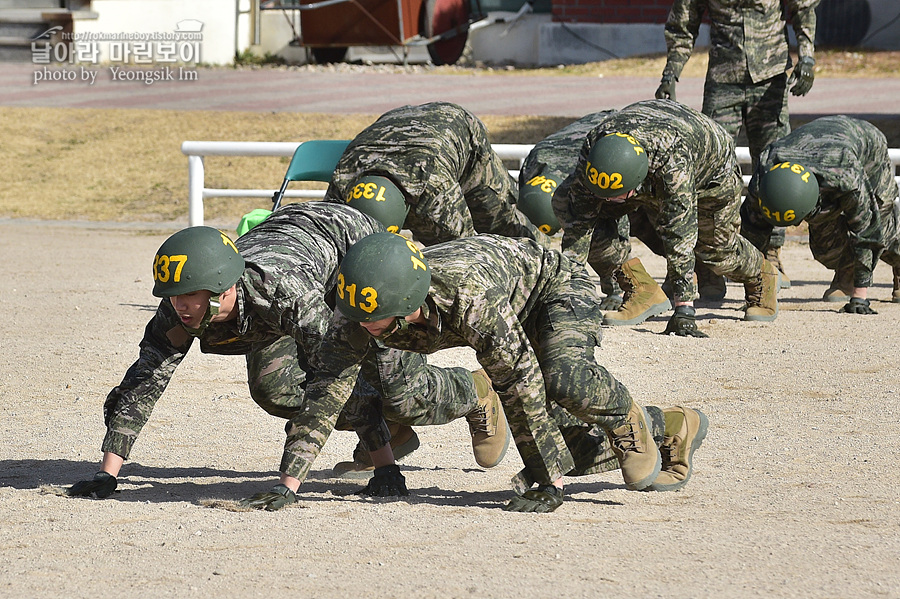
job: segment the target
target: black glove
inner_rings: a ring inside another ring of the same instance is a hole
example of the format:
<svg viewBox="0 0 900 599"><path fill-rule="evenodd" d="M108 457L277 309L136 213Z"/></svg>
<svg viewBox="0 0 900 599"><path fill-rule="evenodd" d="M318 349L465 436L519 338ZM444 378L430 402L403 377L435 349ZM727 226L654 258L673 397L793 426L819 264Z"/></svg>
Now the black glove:
<svg viewBox="0 0 900 599"><path fill-rule="evenodd" d="M677 336L688 336L702 338L708 337L708 335L699 330L696 325L695 310L692 306L677 306L665 329L664 334L673 334Z"/></svg>
<svg viewBox="0 0 900 599"><path fill-rule="evenodd" d="M815 59L811 57L805 56L800 58L797 64L794 68L788 80L788 86L794 85L790 90L793 95L798 96L804 96L809 92L813 84L815 75L814 71Z"/></svg>
<svg viewBox="0 0 900 599"><path fill-rule="evenodd" d="M101 499L108 497L116 490L117 484L117 478L106 472L100 471L95 474L92 480L80 481L71 486L67 491L67 495L71 496L94 497Z"/></svg>
<svg viewBox="0 0 900 599"><path fill-rule="evenodd" d="M541 485L534 489L530 489L520 496L515 496L503 509L504 511L521 512L550 513L563 504L563 490L553 485Z"/></svg>
<svg viewBox="0 0 900 599"><path fill-rule="evenodd" d="M399 465L394 464L385 466L375 467L373 475L366 487L356 493L362 495L382 497L393 496L405 496L409 495L405 482L405 478L400 471Z"/></svg>
<svg viewBox="0 0 900 599"><path fill-rule="evenodd" d="M868 315L877 314L877 312L870 307L870 303L868 299L864 299L853 297L852 296L848 303L843 307L841 311L847 313Z"/></svg>
<svg viewBox="0 0 900 599"><path fill-rule="evenodd" d="M248 499L241 500L240 505L257 509L264 509L267 511L276 511L287 505L294 504L297 500L297 495L283 484L276 485L268 492L257 493Z"/></svg>
<svg viewBox="0 0 900 599"><path fill-rule="evenodd" d="M675 90L677 81L674 76L670 75L664 74L662 78L659 86L655 93L655 99L671 99L672 101L676 101L676 95Z"/></svg>

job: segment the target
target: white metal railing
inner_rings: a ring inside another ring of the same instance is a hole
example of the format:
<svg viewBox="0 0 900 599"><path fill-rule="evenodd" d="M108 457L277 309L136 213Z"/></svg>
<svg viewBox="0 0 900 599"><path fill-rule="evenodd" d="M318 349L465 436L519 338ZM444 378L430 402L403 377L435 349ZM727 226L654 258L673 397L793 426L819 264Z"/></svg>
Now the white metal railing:
<svg viewBox="0 0 900 599"><path fill-rule="evenodd" d="M188 158L188 180L189 184L188 199L188 226L196 226L204 224L204 199L216 197L250 197L271 198L277 189L218 189L205 187L204 156L280 157L291 157L301 142L242 142L220 141L186 141L182 143L181 150ZM520 166L533 147L533 144L494 144L492 147L503 160L517 160ZM284 197L314 199L324 197L324 190L287 190ZM736 147L737 161L744 166L751 163L748 147ZM889 156L895 168L900 164L900 149L889 149ZM744 181L745 185L749 182L750 176L745 174ZM514 177L518 177L518 171L510 170ZM900 176L897 176L898 184L900 184Z"/></svg>

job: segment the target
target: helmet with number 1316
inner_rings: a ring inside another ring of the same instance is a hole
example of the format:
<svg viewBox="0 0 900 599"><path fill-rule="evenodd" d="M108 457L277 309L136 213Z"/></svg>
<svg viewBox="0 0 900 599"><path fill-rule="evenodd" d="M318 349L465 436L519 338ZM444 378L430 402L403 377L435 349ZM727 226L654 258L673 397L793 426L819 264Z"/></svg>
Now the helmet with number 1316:
<svg viewBox="0 0 900 599"><path fill-rule="evenodd" d="M764 218L771 224L775 226L797 225L814 210L818 202L819 188L816 176L802 165L788 162L783 162L776 165L760 176L758 186L758 197L760 210Z"/></svg>

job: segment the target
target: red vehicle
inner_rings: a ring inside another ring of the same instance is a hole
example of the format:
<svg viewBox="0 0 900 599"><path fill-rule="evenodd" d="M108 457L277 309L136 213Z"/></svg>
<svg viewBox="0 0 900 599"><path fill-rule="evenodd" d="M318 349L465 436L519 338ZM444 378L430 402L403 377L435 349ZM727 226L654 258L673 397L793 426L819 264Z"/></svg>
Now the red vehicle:
<svg viewBox="0 0 900 599"><path fill-rule="evenodd" d="M260 5L262 10L300 10L300 34L295 44L310 48L313 57L320 63L339 62L345 59L349 46L403 46L425 45L434 65L454 64L463 53L471 24L484 18L478 0L325 0L317 2L305 2L286 0L273 0Z"/></svg>

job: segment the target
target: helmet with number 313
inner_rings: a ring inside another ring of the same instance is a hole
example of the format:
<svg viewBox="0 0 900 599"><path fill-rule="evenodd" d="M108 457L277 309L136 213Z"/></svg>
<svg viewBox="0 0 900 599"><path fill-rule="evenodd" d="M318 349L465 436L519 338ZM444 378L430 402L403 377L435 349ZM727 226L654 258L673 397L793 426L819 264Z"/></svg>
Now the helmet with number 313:
<svg viewBox="0 0 900 599"><path fill-rule="evenodd" d="M154 258L153 267L154 286L152 292L155 297L165 298L190 293L201 290L207 290L217 295L228 289L238 281L244 271L245 261L229 237L217 229L204 226L188 227L173 234L161 245Z"/></svg>
<svg viewBox="0 0 900 599"><path fill-rule="evenodd" d="M611 198L624 195L638 187L647 176L649 167L648 157L645 150L632 136L621 133L610 133L598 139L590 150L584 176L587 187L596 195L602 198Z"/></svg>
<svg viewBox="0 0 900 599"><path fill-rule="evenodd" d="M368 235L351 246L341 263L338 274L337 297L337 309L348 318L357 322L370 322L392 317L404 317L413 313L424 304L430 286L431 271L424 256L412 240L398 234L383 232Z"/></svg>

